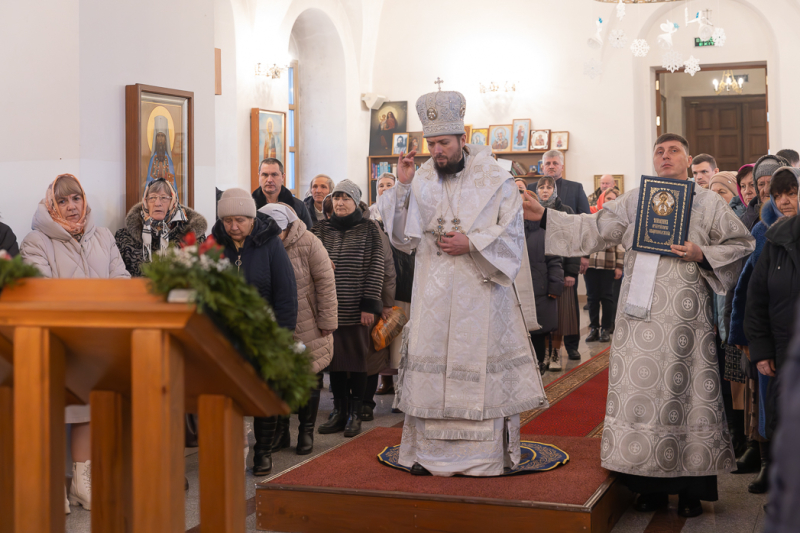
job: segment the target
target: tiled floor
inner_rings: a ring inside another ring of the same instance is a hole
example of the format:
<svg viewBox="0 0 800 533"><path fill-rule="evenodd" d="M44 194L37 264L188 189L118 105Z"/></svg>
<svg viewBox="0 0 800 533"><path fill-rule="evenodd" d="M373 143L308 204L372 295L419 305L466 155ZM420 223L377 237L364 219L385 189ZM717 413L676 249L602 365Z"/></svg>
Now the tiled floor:
<svg viewBox="0 0 800 533"><path fill-rule="evenodd" d="M720 501L712 503L704 503L704 514L700 517L684 521L675 514L677 498L673 498L669 513L638 513L631 508L624 514L614 529L612 533L637 533L656 531L663 533L681 532L688 533L722 532L729 533L760 533L763 528L764 513L762 508L767 498L747 493L747 485L755 475L730 475L719 476ZM293 447L273 455L274 466L273 473L278 473L331 448L344 440L343 434L323 435L315 433L314 456L296 456ZM198 464L196 450L190 450L186 458L186 475L190 483L190 488L186 495L186 529L191 530L199 524ZM404 415L391 413L391 396L376 396L375 421L362 423L365 429L377 426L393 426L402 420ZM582 356L581 361L568 361L562 348L564 370L558 373L548 372L543 377L546 385L605 348L607 344L592 343L588 345L581 340L580 351ZM67 516L66 529L68 533L90 532L90 513L79 507L73 507L71 514ZM332 407L332 397L327 389L323 391L317 423L325 421ZM254 478L248 469L246 476L246 499L255 497L255 482L262 478ZM255 532L255 513L247 517L247 533ZM297 416L291 418L292 439L296 444ZM583 312L581 320L585 327L588 323L587 312ZM247 462L252 466L252 451ZM249 439L253 445L253 436L250 430Z"/></svg>

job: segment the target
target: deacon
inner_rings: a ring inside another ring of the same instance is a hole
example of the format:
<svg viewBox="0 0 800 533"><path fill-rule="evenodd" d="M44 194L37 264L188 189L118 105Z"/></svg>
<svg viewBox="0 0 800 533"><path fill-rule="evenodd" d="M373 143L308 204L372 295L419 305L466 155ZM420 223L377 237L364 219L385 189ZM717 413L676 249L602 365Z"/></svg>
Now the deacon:
<svg viewBox="0 0 800 533"><path fill-rule="evenodd" d="M511 175L496 164L489 146L467 145L464 126L465 100L461 93L440 91L421 96L416 105L432 158L415 171L415 151L399 156L397 185L379 198L378 206L393 247L410 254L416 248L416 263L409 322L404 331L404 350L395 405L406 414L399 461L417 475L495 476L520 462L519 412L548 406L527 331L536 330L535 313L521 308L516 291L523 292L522 302L534 302L526 251L520 193Z"/></svg>
<svg viewBox="0 0 800 533"><path fill-rule="evenodd" d="M643 512L667 505L669 494L679 494L679 514L688 518L702 513L700 500L717 501L717 474L735 469L735 460L723 407L712 308L713 292L724 294L735 286L744 260L754 249L754 239L719 195L696 185L686 243L670 247L677 257L631 251L640 189L634 188L593 215L569 216L544 208L528 193L524 202L525 218L541 221L541 227L546 229L546 254L581 257L621 243L626 248L624 276L611 348L607 405L601 448L602 467L624 474L622 479L633 492L640 493L635 507ZM665 134L656 140L652 160L658 176L686 180L692 159L687 141L679 135Z"/></svg>

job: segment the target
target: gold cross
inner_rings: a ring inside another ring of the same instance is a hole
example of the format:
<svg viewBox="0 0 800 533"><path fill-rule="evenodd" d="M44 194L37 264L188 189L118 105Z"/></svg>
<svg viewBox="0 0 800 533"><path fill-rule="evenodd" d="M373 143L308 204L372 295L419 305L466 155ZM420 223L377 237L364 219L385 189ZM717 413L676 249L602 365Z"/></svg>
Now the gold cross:
<svg viewBox="0 0 800 533"><path fill-rule="evenodd" d="M444 81L439 78L441 77L437 77L437 79L434 83L438 85L438 90L441 91L441 85L443 82Z"/></svg>
<svg viewBox="0 0 800 533"><path fill-rule="evenodd" d="M442 242L442 237L444 237L447 233L444 228L445 221L441 216L437 220L438 225L436 229L429 232L435 237L437 241Z"/></svg>

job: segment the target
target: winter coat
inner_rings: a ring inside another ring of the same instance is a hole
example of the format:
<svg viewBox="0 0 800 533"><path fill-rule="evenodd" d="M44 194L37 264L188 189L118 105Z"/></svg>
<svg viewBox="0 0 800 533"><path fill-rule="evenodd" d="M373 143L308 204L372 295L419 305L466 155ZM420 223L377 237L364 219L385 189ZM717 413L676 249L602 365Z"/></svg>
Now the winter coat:
<svg viewBox="0 0 800 533"><path fill-rule="evenodd" d="M333 335L323 336L319 330L336 330L338 326L338 313L334 272L328 254L320 240L309 231L301 220L295 220L288 228L288 234L282 242L293 267L296 281L298 307L296 328L293 337L304 344L308 349L312 359L312 371L316 374L329 365L333 355Z"/></svg>
<svg viewBox="0 0 800 533"><path fill-rule="evenodd" d="M727 342L732 345L745 346L749 345L744 329L744 320L748 294L748 288L752 273L766 243L766 235L767 229L780 218L778 212L770 200L765 203L760 216L761 220L753 228L751 232L756 241L756 246L754 251L748 259L743 268L736 286L731 307L730 326Z"/></svg>
<svg viewBox="0 0 800 533"><path fill-rule="evenodd" d="M558 315L557 298L551 298L547 295L560 296L563 290L564 280L563 259L559 256L545 255L545 230L541 229L539 222L525 220L524 224L528 257L530 265L536 308L536 316L541 328L534 333L538 334L547 333L557 330L558 324Z"/></svg>
<svg viewBox="0 0 800 533"><path fill-rule="evenodd" d="M142 203L140 202L130 209L125 220L125 226L117 231L115 235L115 240L126 268L133 278L142 276L140 268L144 260L143 252L142 231L145 222L142 216ZM202 242L206 239L207 224L206 219L197 212L187 207L183 207L187 220L174 222L174 227L171 234L170 242L179 243L189 232L194 232L198 242ZM153 234L151 249L154 255L160 250L160 239Z"/></svg>
<svg viewBox="0 0 800 533"><path fill-rule="evenodd" d="M800 441L800 387L795 384L800 383L800 313L796 313L796 319L794 327L794 338L788 351L786 363L779 377L780 381L794 385L783 390L779 404L779 412L783 421L773 440L772 449L772 462L769 479L770 483L769 512L766 516L765 533L795 533L800 530L800 515L797 511L797 506L800 501L800 458L797 453L797 446Z"/></svg>
<svg viewBox="0 0 800 533"><path fill-rule="evenodd" d="M290 190L282 185L276 202L283 203L291 207L300 219L305 223L307 228L311 228L313 224L311 217L303 201L293 196ZM268 203L262 188L259 187L253 191L252 196L256 203L256 208L260 209Z"/></svg>
<svg viewBox="0 0 800 533"><path fill-rule="evenodd" d="M741 220L746 211L747 208L739 197L738 195L733 197L729 204L735 215Z"/></svg>
<svg viewBox="0 0 800 533"><path fill-rule="evenodd" d="M356 222L343 225L337 221L338 217L318 222L311 230L323 243L335 267L336 289L338 304L339 326L361 325L361 311L380 315L383 307L382 292L384 277L384 258L381 232L375 224L362 216L359 209L352 214L342 218Z"/></svg>
<svg viewBox="0 0 800 533"><path fill-rule="evenodd" d="M569 276L575 278L577 284L577 279L580 273L580 257L563 257L563 263L564 277ZM563 204L560 197L557 197L554 204L551 208L569 214L573 214L575 213L573 209L567 205Z"/></svg>
<svg viewBox="0 0 800 533"><path fill-rule="evenodd" d="M255 219L252 231L246 238L241 249L237 250L232 239L225 230L222 220L217 221L211 231L216 241L224 248L224 256L234 264L238 259L241 263L240 270L249 284L255 286L261 295L272 308L279 326L292 330L296 328L298 309L298 295L294 270L279 236L281 230L272 218L259 213Z"/></svg>
<svg viewBox="0 0 800 533"><path fill-rule="evenodd" d="M794 326L796 305L800 294L800 217L778 219L766 232L766 242L751 277L747 293L747 305L745 313L744 328L750 347L750 358L753 363L768 360L775 360L776 377L770 380L766 390L765 415L765 436L771 439L778 424L778 412L777 407L781 391L784 386L793 386L797 384L783 381L782 371L786 364L786 357Z"/></svg>
<svg viewBox="0 0 800 533"><path fill-rule="evenodd" d="M32 221L32 231L23 240L20 249L23 260L37 267L45 278L98 278L102 279L117 278L130 278L110 230L94 225L91 209L87 207L83 237L78 241L61 226L52 219L43 200L38 205Z"/></svg>
<svg viewBox="0 0 800 533"><path fill-rule="evenodd" d="M324 215L318 219L317 216L316 209L314 204L314 200L312 196L307 196L303 201L305 207L308 213L312 223L311 227L319 221L325 220Z"/></svg>
<svg viewBox="0 0 800 533"><path fill-rule="evenodd" d="M4 250L13 257L16 257L20 252L16 236L11 228L5 224L0 223L0 250Z"/></svg>

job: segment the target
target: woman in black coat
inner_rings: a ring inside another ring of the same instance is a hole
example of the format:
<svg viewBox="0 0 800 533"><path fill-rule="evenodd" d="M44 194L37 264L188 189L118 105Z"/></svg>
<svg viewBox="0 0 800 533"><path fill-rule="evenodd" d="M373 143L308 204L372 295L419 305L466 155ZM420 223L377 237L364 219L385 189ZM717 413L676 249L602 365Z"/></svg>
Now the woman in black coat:
<svg viewBox="0 0 800 533"><path fill-rule="evenodd" d="M524 225L527 249L535 298L536 316L541 328L530 333L541 372L545 371L546 340L551 332L556 330L558 326L558 308L557 299L563 291L564 281L563 259L559 256L545 255L545 231L539 227L541 223L525 220ZM516 180L521 192L525 190L525 180Z"/></svg>
<svg viewBox="0 0 800 533"><path fill-rule="evenodd" d="M256 212L255 202L247 191L237 188L225 190L218 203L218 213L220 218L213 227L212 234L217 243L224 248L224 256L230 260L244 276L247 282L255 287L272 308L279 326L291 330L295 330L298 310L297 291L294 270L280 237L281 230L272 218ZM254 422L255 443L253 475L267 475L272 469L271 451L278 421L277 417L255 417Z"/></svg>
<svg viewBox="0 0 800 533"><path fill-rule="evenodd" d="M795 309L800 292L800 217L796 216L798 212L798 188L797 179L800 175L800 170L788 167L784 167L775 172L770 185L772 200L782 215L765 233L766 242L750 279L748 287L744 323L745 334L748 340L751 361L755 363L759 373L772 378L767 385L763 407L765 415L762 437L772 440L779 421L777 405L782 386L793 387L795 383L783 383L781 370L785 366L788 347L794 330ZM766 491L768 480L769 451L766 447L767 454L762 448L762 470L754 482L758 491L749 486L749 491L758 493Z"/></svg>
<svg viewBox="0 0 800 533"><path fill-rule="evenodd" d="M318 433L326 434L344 431L344 437L352 437L360 433L363 402L367 388L368 356L374 352L370 332L376 321L376 316L383 312L384 304L382 299L385 265L381 231L375 223L364 217L358 206L362 192L352 181L345 179L336 185L331 196L334 212L329 220L318 221L311 230L322 242L335 266L336 291L338 306L338 328L334 333L334 354L329 367L331 388L334 399L334 407L327 422L319 426Z"/></svg>
<svg viewBox="0 0 800 533"><path fill-rule="evenodd" d="M563 257L564 282L563 287L568 290L563 290L558 296L557 300L558 310L558 326L552 337L551 349L544 361L544 367L554 371L562 370L560 351L563 341L563 337L567 335L579 334L580 327L578 311L577 289L576 285L580 270L580 257ZM562 203L558 196L554 179L544 175L537 183L537 193L541 205L553 209L570 214L574 214L573 210L568 206Z"/></svg>

